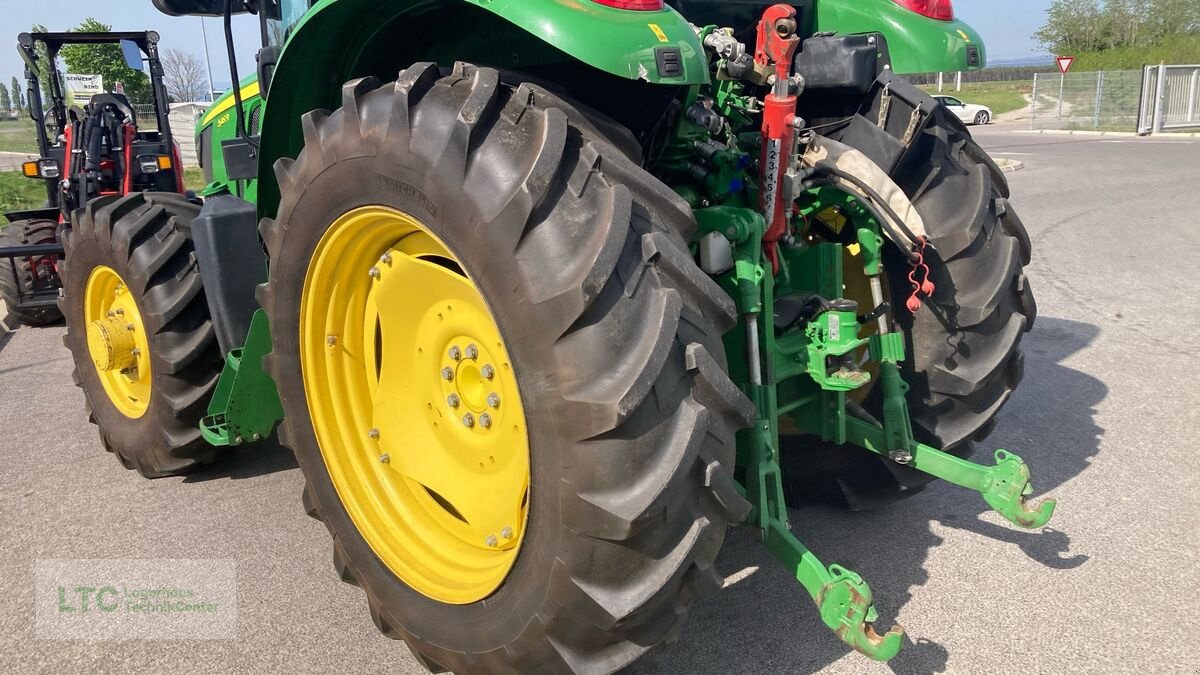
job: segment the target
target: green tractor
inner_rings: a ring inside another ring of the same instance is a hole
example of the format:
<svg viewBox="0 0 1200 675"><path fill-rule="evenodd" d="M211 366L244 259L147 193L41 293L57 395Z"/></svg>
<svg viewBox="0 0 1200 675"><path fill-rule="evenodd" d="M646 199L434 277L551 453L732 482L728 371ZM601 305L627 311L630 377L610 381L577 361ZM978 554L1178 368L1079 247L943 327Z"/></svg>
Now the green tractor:
<svg viewBox="0 0 1200 675"><path fill-rule="evenodd" d="M1017 455L1000 449L981 464L967 459L1023 376L1019 343L1037 314L1025 273L1031 241L1010 203L1006 178L953 114L898 74L983 68L987 57L976 31L955 19L950 0L800 0L788 5L732 0L153 0L166 14L223 16L231 55L231 15L252 11L262 23L257 72L212 106L198 126L198 150L209 182L200 205L170 195L140 194L88 204L67 236L64 310L80 382L107 448L146 476L179 474L220 458L222 450L273 436L294 452L305 477L303 507L330 530L337 573L365 591L374 623L434 672L614 672L678 633L691 603L723 585L714 563L730 525L751 526L811 596L825 624L850 647L881 661L898 654L903 629L876 631L872 590L853 570L820 561L789 528L787 506L825 499L864 509L915 493L935 477L978 492L990 507L1017 526L1036 529L1049 521L1055 501L1029 505L1030 471Z"/></svg>

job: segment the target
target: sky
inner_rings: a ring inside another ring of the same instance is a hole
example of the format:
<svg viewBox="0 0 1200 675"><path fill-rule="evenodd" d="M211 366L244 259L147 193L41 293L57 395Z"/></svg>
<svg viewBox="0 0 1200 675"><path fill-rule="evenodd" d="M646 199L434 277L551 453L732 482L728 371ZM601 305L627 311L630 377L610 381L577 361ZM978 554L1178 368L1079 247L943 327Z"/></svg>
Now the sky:
<svg viewBox="0 0 1200 675"><path fill-rule="evenodd" d="M204 57L205 47L201 28L202 22L207 34L208 49L215 88L221 90L228 86L229 76L221 21L215 18L169 17L157 11L149 0L0 0L0 14L7 29L0 36L0 81L8 85L13 75L23 80L23 67L15 46L16 33L38 22L53 31L64 30L76 26L86 15L113 26L113 30L155 30L162 36L160 48L176 48ZM955 0L957 15L981 32L993 61L1017 59L1037 55L1040 51L1031 34L1042 25L1050 0ZM234 21L235 41L238 46L239 75L245 76L253 71L255 51L259 45L257 19L253 17L236 17ZM12 46L4 49L3 42L10 40Z"/></svg>

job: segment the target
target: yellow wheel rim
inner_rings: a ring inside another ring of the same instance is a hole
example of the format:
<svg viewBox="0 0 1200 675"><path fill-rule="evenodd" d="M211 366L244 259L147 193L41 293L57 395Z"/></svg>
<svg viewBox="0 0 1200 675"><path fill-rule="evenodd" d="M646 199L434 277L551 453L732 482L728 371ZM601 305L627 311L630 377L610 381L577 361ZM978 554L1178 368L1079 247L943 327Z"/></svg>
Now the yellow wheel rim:
<svg viewBox="0 0 1200 675"><path fill-rule="evenodd" d="M526 529L530 468L526 421L511 359L487 303L454 255L417 219L394 209L370 205L339 216L319 242L308 269L303 292L299 330L302 373L311 421L328 473L346 511L375 554L403 582L428 597L450 604L467 604L485 599L501 585L516 559Z"/></svg>
<svg viewBox="0 0 1200 675"><path fill-rule="evenodd" d="M97 266L90 275L84 293L84 320L89 354L103 388L115 408L128 418L135 419L142 417L148 408L152 389L150 356L147 334L136 302L126 283L116 271L106 266Z"/></svg>

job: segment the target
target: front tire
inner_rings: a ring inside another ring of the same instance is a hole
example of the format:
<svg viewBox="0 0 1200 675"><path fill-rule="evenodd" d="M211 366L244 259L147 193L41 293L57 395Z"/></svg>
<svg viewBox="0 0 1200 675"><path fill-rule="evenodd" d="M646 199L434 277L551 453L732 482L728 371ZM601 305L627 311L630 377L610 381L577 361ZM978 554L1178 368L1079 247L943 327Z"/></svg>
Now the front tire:
<svg viewBox="0 0 1200 675"><path fill-rule="evenodd" d="M266 364L280 390L285 412L279 438L294 450L306 478L304 505L330 529L337 573L365 590L373 620L385 635L404 640L429 670L465 673L612 672L679 631L690 602L723 582L713 565L728 523L743 520L749 507L733 487L734 431L749 424L754 409L726 375L720 335L734 324L733 303L692 262L684 241L695 225L686 204L595 132L574 123L571 105L533 85L506 86L495 70L459 65L445 78L433 64L418 64L387 86L372 78L347 83L339 112L312 112L302 119L306 145L297 160L276 164L282 198L276 219L263 221L262 233L271 255L269 283L259 297L270 318L274 343ZM455 542L432 525L395 522L391 540L366 513L379 504L407 508L399 497L418 483L432 498L415 517L460 533L475 526L472 510L418 478L413 458L452 455L462 460L438 460L449 474L473 481L477 427L460 421L469 396L433 396L397 407L379 393L392 390L395 373L409 373L405 388L430 391L464 376L457 360L474 357L426 345L420 322L383 316L394 299L427 307L414 316L451 321L459 301L433 306L437 285L474 286L485 309L474 314L497 332L492 358L508 357L523 409L529 478L524 529L511 566L493 593L478 585L461 594L438 582L439 563L418 534L454 545L484 566L486 549L513 550L504 537ZM384 290L397 269L414 269L423 259L430 284L411 284L405 294ZM431 367L397 371L399 344L419 364L432 352ZM390 433L391 417L410 419L409 434ZM366 215L357 235L343 237L339 229ZM348 446L369 453L367 463L339 451ZM453 426L456 436L433 434L437 424ZM334 241L345 242L344 254L327 257ZM462 438L459 445L431 442L428 438ZM406 559L430 562L417 570Z"/></svg>
<svg viewBox="0 0 1200 675"><path fill-rule="evenodd" d="M73 379L83 390L89 420L98 425L103 445L125 466L149 478L183 474L215 459L218 451L203 440L199 427L223 365L212 326L190 235L190 225L200 208L179 195L164 193L136 193L121 197L99 197L75 213L73 227L64 234L66 257L61 266L65 294L59 304L68 326L63 339L75 362Z"/></svg>
<svg viewBox="0 0 1200 675"><path fill-rule="evenodd" d="M985 126L989 124L991 120L991 117L989 113L985 111L980 111L976 116L974 122L977 125L981 126Z"/></svg>
<svg viewBox="0 0 1200 675"><path fill-rule="evenodd" d="M54 261L46 255L22 258L0 258L0 299L4 300L9 313L23 325L35 327L47 325L63 319L58 307L46 307L34 309L17 309L20 299L34 293L52 291L60 285L58 275L53 269ZM54 220L34 219L10 223L0 234L0 249L9 246L51 244L57 242L57 224Z"/></svg>

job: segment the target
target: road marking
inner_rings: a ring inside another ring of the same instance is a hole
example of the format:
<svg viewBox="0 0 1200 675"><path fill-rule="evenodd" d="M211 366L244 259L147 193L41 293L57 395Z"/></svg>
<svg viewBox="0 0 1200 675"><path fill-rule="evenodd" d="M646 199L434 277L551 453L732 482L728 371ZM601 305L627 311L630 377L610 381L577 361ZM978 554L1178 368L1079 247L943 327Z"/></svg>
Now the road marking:
<svg viewBox="0 0 1200 675"><path fill-rule="evenodd" d="M991 154L995 155L1018 156L1035 156L1037 153L1019 152L992 152Z"/></svg>

